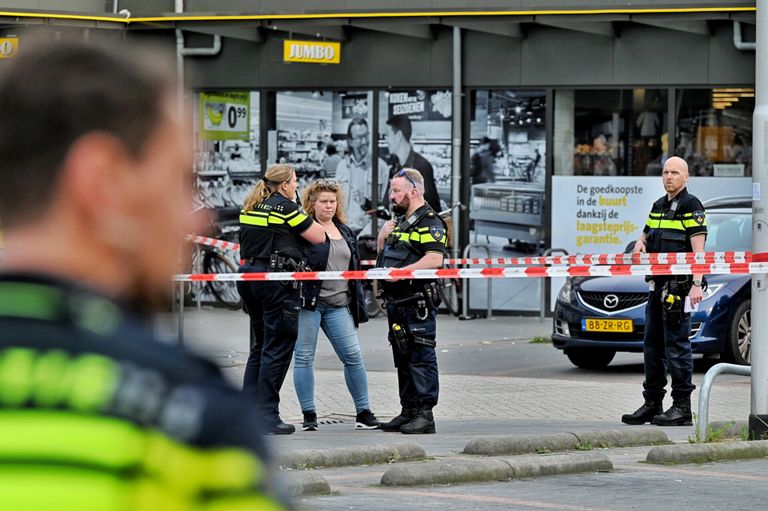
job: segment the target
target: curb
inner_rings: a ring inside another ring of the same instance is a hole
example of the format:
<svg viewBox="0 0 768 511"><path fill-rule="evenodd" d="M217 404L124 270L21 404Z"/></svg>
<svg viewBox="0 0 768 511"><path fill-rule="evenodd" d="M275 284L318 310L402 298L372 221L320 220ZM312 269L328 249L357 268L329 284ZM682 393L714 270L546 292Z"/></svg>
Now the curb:
<svg viewBox="0 0 768 511"><path fill-rule="evenodd" d="M762 458L768 456L768 440L760 441L744 441L698 444L688 444L661 446L651 449L646 458L646 462L656 464L679 464L704 463L722 460L732 460Z"/></svg>
<svg viewBox="0 0 768 511"><path fill-rule="evenodd" d="M326 479L312 472L303 471L280 473L288 495L296 497L314 495L326 495L331 493L330 486Z"/></svg>
<svg viewBox="0 0 768 511"><path fill-rule="evenodd" d="M469 441L463 450L463 454L492 456L505 455L513 455L574 450L586 446L605 448L610 447L628 447L644 445L667 444L671 443L663 430L657 429L635 429L583 432L564 433L547 435L492 437L477 438Z"/></svg>
<svg viewBox="0 0 768 511"><path fill-rule="evenodd" d="M528 456L512 459L483 459L455 461L392 467L383 474L381 481L382 486L415 486L490 481L499 481L548 475L569 474L582 472L613 471L613 465L604 453L584 453L562 454L547 456Z"/></svg>
<svg viewBox="0 0 768 511"><path fill-rule="evenodd" d="M384 445L320 450L295 451L279 457L277 463L282 469L302 469L336 467L360 465L384 464L402 461L416 461L426 459L426 452L420 445L409 443Z"/></svg>

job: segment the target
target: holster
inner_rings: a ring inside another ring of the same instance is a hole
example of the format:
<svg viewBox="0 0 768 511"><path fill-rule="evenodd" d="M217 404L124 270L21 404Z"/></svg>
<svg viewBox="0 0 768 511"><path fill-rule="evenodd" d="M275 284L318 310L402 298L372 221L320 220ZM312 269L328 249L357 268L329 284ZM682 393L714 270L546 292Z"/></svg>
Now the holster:
<svg viewBox="0 0 768 511"><path fill-rule="evenodd" d="M391 335L390 339L395 349L403 355L410 353L410 347L408 341L408 334L405 326L395 323L390 328Z"/></svg>
<svg viewBox="0 0 768 511"><path fill-rule="evenodd" d="M297 261L291 257L281 256L278 252L274 252L269 259L269 270L276 272L300 272L306 270L305 262L301 260ZM284 285L290 284L295 289L300 289L301 285L301 281L293 280L291 281L280 281Z"/></svg>
<svg viewBox="0 0 768 511"><path fill-rule="evenodd" d="M664 315L670 319L675 320L681 320L684 314L684 309L685 299L690 291L692 284L692 276L685 275L675 276L664 283L661 293L661 298Z"/></svg>
<svg viewBox="0 0 768 511"><path fill-rule="evenodd" d="M391 340L394 346L403 356L411 352L413 348L413 345L421 345L436 348L436 340L422 337L411 333L408 329L407 325L401 325L396 323L391 326Z"/></svg>

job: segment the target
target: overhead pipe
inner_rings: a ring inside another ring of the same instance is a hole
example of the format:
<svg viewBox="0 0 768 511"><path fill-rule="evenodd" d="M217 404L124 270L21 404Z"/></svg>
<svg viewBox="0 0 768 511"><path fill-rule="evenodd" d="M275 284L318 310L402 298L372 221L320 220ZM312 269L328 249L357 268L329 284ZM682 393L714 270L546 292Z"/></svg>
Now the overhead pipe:
<svg viewBox="0 0 768 511"><path fill-rule="evenodd" d="M176 34L177 52L180 57L205 56L215 56L219 54L221 50L222 44L220 35L214 35L213 46L209 48L186 48L184 40L183 31L180 29L176 29ZM184 0L175 0L175 13L180 14L184 13ZM181 69L183 72L183 64Z"/></svg>
<svg viewBox="0 0 768 511"><path fill-rule="evenodd" d="M744 42L742 38L741 22L734 20L733 40L735 48L739 50L746 51L756 51L757 42Z"/></svg>
<svg viewBox="0 0 768 511"><path fill-rule="evenodd" d="M462 63L461 28L453 26L453 49L452 56L453 60L452 115L452 159L451 200L455 205L460 199L462 174L461 169L462 156L461 151L462 129ZM461 213L460 208L453 208L452 212L453 230L452 256L458 259L461 228Z"/></svg>

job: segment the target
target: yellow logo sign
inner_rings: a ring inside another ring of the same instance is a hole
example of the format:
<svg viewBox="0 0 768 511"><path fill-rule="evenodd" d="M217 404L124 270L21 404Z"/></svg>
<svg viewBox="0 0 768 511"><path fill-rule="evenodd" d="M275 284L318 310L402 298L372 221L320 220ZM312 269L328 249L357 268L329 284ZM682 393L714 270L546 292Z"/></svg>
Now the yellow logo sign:
<svg viewBox="0 0 768 511"><path fill-rule="evenodd" d="M5 38L0 38L0 59L11 58L15 56L18 50L19 44L19 37L7 37Z"/></svg>
<svg viewBox="0 0 768 511"><path fill-rule="evenodd" d="M322 42L310 41L284 40L284 62L291 62L315 63L324 64L340 64L340 48L341 44L337 42Z"/></svg>

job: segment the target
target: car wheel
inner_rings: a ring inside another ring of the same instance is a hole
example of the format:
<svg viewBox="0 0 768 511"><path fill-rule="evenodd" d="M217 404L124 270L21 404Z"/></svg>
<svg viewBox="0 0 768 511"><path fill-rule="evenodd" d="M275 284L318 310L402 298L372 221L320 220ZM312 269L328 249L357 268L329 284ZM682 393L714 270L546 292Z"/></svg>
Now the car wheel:
<svg viewBox="0 0 768 511"><path fill-rule="evenodd" d="M724 358L731 362L742 365L749 365L751 362L751 300L745 300L740 303L736 309L733 317L729 326L727 340L723 354Z"/></svg>
<svg viewBox="0 0 768 511"><path fill-rule="evenodd" d="M602 349L597 348L595 349L571 349L564 351L567 357L576 367L587 369L603 369L608 366L613 359L616 352L612 350Z"/></svg>

